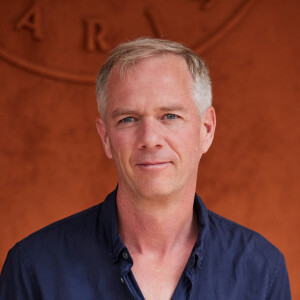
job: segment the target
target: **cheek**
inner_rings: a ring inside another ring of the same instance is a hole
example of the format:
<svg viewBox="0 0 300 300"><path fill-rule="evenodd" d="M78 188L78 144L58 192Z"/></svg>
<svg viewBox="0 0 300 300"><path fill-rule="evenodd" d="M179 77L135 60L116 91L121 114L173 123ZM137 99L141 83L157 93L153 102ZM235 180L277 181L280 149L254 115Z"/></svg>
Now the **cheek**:
<svg viewBox="0 0 300 300"><path fill-rule="evenodd" d="M190 158L188 159L193 160L193 163L198 163L201 157L201 145L200 130L197 128L191 128L191 129L187 135L186 138L186 143L185 148L186 146L188 153L189 151Z"/></svg>
<svg viewBox="0 0 300 300"><path fill-rule="evenodd" d="M173 150L177 153L181 160L188 161L193 161L193 163L195 163L200 159L201 155L200 138L200 134L199 130L191 126L187 127L189 128L183 128L179 129L175 132L168 136L169 144Z"/></svg>
<svg viewBox="0 0 300 300"><path fill-rule="evenodd" d="M129 135L124 132L121 133L115 134L114 134L112 139L111 140L111 144L112 152L114 160L122 161L127 160L128 160L134 148L134 143L130 137Z"/></svg>

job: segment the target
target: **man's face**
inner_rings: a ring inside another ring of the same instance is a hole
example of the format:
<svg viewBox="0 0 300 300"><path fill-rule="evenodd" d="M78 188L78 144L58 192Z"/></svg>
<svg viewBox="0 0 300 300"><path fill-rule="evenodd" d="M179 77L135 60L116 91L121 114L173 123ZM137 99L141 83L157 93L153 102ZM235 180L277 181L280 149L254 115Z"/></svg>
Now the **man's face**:
<svg viewBox="0 0 300 300"><path fill-rule="evenodd" d="M207 125L200 117L192 96L192 79L184 59L169 53L168 55L144 59L126 74L124 80L120 76L117 69L113 68L108 80L107 93L108 102L106 123L99 119L96 124L103 142L105 151L108 157L113 159L119 175L119 188L128 192L131 196L154 197L164 197L188 189L195 190L198 166L201 156L208 148L212 139L207 142Z"/></svg>

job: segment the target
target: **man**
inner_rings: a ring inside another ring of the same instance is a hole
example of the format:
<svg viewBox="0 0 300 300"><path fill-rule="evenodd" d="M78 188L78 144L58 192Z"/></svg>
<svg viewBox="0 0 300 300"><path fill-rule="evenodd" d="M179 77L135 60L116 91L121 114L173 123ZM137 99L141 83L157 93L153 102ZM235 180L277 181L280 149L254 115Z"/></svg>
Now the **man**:
<svg viewBox="0 0 300 300"><path fill-rule="evenodd" d="M2 272L0 286L0 299L185 299L290 299L289 281L283 256L277 249L258 234L208 211L199 197L195 194L198 165L201 157L209 148L213 139L216 123L215 111L211 105L211 89L208 71L203 61L190 50L177 43L157 39L143 38L121 45L114 50L100 71L97 81L97 95L100 117L96 123L106 154L115 163L119 177L117 189L109 195L103 203L42 229L18 243L9 253Z"/></svg>

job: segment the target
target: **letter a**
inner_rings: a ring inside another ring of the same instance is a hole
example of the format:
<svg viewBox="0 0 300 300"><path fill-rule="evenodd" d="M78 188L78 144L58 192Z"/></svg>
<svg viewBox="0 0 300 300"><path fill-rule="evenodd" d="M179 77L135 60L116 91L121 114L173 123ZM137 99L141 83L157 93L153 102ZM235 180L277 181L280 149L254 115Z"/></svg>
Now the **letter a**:
<svg viewBox="0 0 300 300"><path fill-rule="evenodd" d="M36 3L32 8L27 11L25 15L20 19L16 26L17 29L26 28L33 32L33 35L35 39L40 40L42 37L41 22L41 18L40 7Z"/></svg>

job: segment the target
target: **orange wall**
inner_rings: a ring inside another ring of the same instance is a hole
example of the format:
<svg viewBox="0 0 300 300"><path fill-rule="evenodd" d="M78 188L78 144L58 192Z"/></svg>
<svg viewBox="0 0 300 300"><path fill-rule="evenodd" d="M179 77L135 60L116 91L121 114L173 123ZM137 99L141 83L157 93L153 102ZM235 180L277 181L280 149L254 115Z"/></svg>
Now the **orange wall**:
<svg viewBox="0 0 300 300"><path fill-rule="evenodd" d="M299 174L299 76L297 72L299 49L299 1L260 0L241 1L167 0L162 4L155 0L149 1L147 7L138 0L91 1L66 3L41 0L36 7L34 1L0 2L0 87L1 91L0 128L0 265L2 265L8 250L19 240L36 230L52 222L100 202L116 185L117 177L112 163L105 158L95 127L96 107L93 80L109 49L121 41L144 35L154 36L159 35L180 41L202 54L211 70L217 119L217 130L214 144L200 165L197 191L210 209L261 233L282 250L286 258L294 299L300 299L300 271Z"/></svg>

